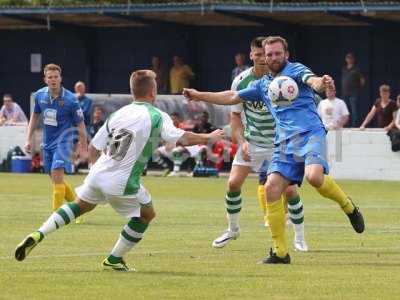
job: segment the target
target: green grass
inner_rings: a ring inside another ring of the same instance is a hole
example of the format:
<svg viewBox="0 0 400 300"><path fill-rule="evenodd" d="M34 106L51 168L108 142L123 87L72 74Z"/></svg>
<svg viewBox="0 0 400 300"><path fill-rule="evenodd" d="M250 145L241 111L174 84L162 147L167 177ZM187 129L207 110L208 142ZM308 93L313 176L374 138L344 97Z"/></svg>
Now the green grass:
<svg viewBox="0 0 400 300"><path fill-rule="evenodd" d="M359 235L354 233L345 217L333 202L323 199L306 184L300 191L305 204L306 236L311 251L307 253L291 252L293 265L275 266L259 265L255 263L266 255L266 250L271 244L269 232L262 227L262 220L255 195L256 179L249 179L243 189L244 203L241 219L242 236L223 249L211 249L211 241L226 228L223 198L227 179L158 178L144 177L144 183L151 193L158 216L147 231L144 239L126 258L128 264L135 266L138 272L132 273L102 272L99 264L112 247L126 221L120 217L109 207L98 207L86 217L86 223L82 225L71 225L51 235L23 262L17 262L13 257L14 248L26 235L40 226L50 213L50 183L45 175L17 175L2 173L0 177L0 230L1 234L0 251L0 299L225 299L399 299L400 295L400 193L399 182L372 182L344 181L340 183L361 207L366 220L366 233ZM76 186L84 177L76 176L68 178ZM287 234L291 243L293 234L291 228Z"/></svg>

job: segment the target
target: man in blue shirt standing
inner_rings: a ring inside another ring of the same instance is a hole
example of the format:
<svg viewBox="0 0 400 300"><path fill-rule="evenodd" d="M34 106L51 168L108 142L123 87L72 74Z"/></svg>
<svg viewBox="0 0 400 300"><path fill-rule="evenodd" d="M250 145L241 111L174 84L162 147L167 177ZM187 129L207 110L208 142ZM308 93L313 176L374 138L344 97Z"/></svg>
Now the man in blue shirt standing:
<svg viewBox="0 0 400 300"><path fill-rule="evenodd" d="M74 87L76 96L76 97L83 112L84 120L84 122L87 129L90 124L91 122L92 102L92 99L86 96L86 87L84 82L80 81L77 81Z"/></svg>
<svg viewBox="0 0 400 300"><path fill-rule="evenodd" d="M271 36L264 40L263 44L267 63L270 73L266 75L247 88L240 91L227 91L215 93L199 92L193 89L185 89L183 93L188 99L224 105L238 104L242 101L263 101L275 119L276 125L275 148L271 163L269 167L266 188L267 216L274 245L269 254L262 262L268 264L289 264L290 260L285 235L285 214L282 194L290 184L301 184L304 176L311 185L323 196L337 202L348 217L355 231L361 234L364 230L364 221L361 213L351 200L328 174L329 168L326 159L326 132L322 122L318 115L314 99L314 91L321 92L325 90L334 88L334 81L328 74L321 77L316 76L310 69L299 63L288 62L289 55L287 41L281 37ZM296 81L299 88L299 96L292 102L279 101L273 102L268 96L268 87L274 78L281 75L289 77Z"/></svg>
<svg viewBox="0 0 400 300"><path fill-rule="evenodd" d="M47 64L44 69L44 81L47 86L40 89L34 94L35 104L28 128L27 140L25 145L25 149L29 154L32 150L32 143L33 133L38 123L41 114L43 118L43 162L46 173L49 173L53 184L53 199L52 206L54 211L61 207L64 200L70 201L74 201L75 196L71 188L64 180L64 169L71 164L71 158L74 148L73 140L76 130L79 134L80 146L85 149L87 148L86 132L82 111L74 94L61 86L61 69L58 65L52 64Z"/></svg>

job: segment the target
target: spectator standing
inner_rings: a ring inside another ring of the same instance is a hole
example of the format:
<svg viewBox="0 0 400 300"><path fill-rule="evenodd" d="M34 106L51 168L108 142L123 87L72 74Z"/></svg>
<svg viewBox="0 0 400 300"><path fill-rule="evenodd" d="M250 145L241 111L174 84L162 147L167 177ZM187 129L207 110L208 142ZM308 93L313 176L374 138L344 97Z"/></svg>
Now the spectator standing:
<svg viewBox="0 0 400 300"><path fill-rule="evenodd" d="M380 98L378 98L368 114L365 119L360 128L360 129L364 129L376 115L377 119L377 127L385 129L385 131L391 130L394 126L394 117L393 119L394 114L398 109L396 102L390 99L390 87L387 85L381 85L379 89L380 94Z"/></svg>
<svg viewBox="0 0 400 300"><path fill-rule="evenodd" d="M327 98L319 102L318 107L318 113L320 116L326 129L331 130L342 128L345 126L349 119L349 112L347 107L344 101L336 97L336 92L333 88L327 91Z"/></svg>
<svg viewBox="0 0 400 300"><path fill-rule="evenodd" d="M93 109L92 119L91 122L87 128L88 134L91 137L89 138L93 138L99 129L103 126L104 122L104 112L101 106L95 106Z"/></svg>
<svg viewBox="0 0 400 300"><path fill-rule="evenodd" d="M156 80L159 94L167 94L168 92L168 73L160 58L161 57L153 56L151 61L152 67L151 65L151 70L155 72L156 76Z"/></svg>
<svg viewBox="0 0 400 300"><path fill-rule="evenodd" d="M5 94L3 97L3 106L1 107L0 114L0 126L5 125L13 125L21 123L23 123L27 124L27 118L25 114L19 105L15 102L14 102L11 94Z"/></svg>
<svg viewBox="0 0 400 300"><path fill-rule="evenodd" d="M235 62L236 66L232 71L231 77L232 81L241 73L245 70L249 68L249 66L245 64L245 56L243 53L239 53L235 55Z"/></svg>
<svg viewBox="0 0 400 300"><path fill-rule="evenodd" d="M357 127L359 123L358 124L359 113L358 108L359 110L361 88L365 85L365 80L362 74L356 64L356 56L352 53L348 53L345 57L345 65L342 70L342 95L344 100L346 104L350 109L351 121L351 127Z"/></svg>
<svg viewBox="0 0 400 300"><path fill-rule="evenodd" d="M173 59L173 65L170 71L170 90L171 94L181 94L184 88L188 88L190 84L190 80L194 78L195 75L192 70L188 65L184 64L184 62L182 58L178 56L174 56Z"/></svg>
<svg viewBox="0 0 400 300"><path fill-rule="evenodd" d="M90 124L86 127L87 133L87 134L89 141L93 138L104 123L104 112L101 106L94 106ZM83 168L88 168L89 166L89 154L87 151L83 151L78 148L80 147L77 147L77 151L74 153L73 160L76 172Z"/></svg>
<svg viewBox="0 0 400 300"><path fill-rule="evenodd" d="M86 87L84 82L81 81L77 81L74 88L75 89L76 97L83 112L84 118L84 122L86 127L90 125L91 119L92 100L88 97L86 95Z"/></svg>

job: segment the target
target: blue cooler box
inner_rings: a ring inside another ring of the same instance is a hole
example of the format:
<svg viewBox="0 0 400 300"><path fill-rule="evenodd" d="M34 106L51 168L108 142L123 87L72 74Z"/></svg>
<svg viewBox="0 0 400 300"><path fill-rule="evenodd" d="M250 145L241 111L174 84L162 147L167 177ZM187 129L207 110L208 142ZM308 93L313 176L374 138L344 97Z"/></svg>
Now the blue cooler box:
<svg viewBox="0 0 400 300"><path fill-rule="evenodd" d="M31 161L32 163L31 157L25 156L13 156L11 160L11 172L18 173L27 173L31 172Z"/></svg>

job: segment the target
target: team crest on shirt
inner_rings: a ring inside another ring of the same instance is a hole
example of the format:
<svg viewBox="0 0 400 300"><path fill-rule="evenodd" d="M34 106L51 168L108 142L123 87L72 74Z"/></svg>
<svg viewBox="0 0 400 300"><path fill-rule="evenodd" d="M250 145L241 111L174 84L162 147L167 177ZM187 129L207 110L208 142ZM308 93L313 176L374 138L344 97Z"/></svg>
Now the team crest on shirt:
<svg viewBox="0 0 400 300"><path fill-rule="evenodd" d="M62 100L59 101L59 106L62 107L64 107L64 101Z"/></svg>

